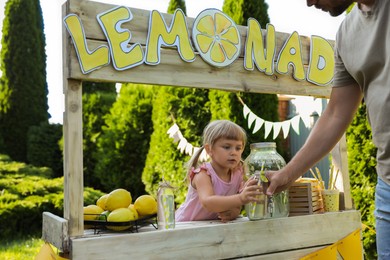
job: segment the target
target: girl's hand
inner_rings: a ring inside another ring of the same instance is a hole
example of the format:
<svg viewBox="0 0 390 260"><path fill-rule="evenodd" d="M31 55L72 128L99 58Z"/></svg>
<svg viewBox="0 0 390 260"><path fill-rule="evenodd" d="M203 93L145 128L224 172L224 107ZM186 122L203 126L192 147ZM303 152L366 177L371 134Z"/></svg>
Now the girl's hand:
<svg viewBox="0 0 390 260"><path fill-rule="evenodd" d="M241 212L241 207L236 207L238 208L233 208L233 209L218 213L218 218L223 222L227 222L233 220L237 218Z"/></svg>
<svg viewBox="0 0 390 260"><path fill-rule="evenodd" d="M248 203L251 202L258 202L258 196L262 194L263 194L261 187L258 184L258 180L257 180L254 178L250 178L244 185L244 186L241 192L240 193L240 198L243 205Z"/></svg>

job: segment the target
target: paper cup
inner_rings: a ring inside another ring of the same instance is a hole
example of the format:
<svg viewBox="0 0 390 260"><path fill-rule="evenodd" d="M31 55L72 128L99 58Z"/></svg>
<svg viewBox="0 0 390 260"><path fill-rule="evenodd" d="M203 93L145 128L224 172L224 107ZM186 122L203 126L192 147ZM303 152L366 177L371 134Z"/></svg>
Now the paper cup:
<svg viewBox="0 0 390 260"><path fill-rule="evenodd" d="M339 190L330 190L326 189L321 191L323 201L324 209L325 212L335 212L339 211Z"/></svg>

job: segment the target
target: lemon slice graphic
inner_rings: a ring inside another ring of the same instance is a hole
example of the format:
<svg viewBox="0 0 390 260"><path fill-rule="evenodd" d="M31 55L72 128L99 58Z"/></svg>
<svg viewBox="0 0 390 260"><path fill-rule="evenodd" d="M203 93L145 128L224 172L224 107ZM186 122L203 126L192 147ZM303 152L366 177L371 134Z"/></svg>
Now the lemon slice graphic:
<svg viewBox="0 0 390 260"><path fill-rule="evenodd" d="M241 48L241 41L239 32L233 20L218 9L206 9L198 15L194 22L192 36L195 46L203 60L204 60L211 65L217 67L224 67L229 65L235 61L239 57Z"/></svg>

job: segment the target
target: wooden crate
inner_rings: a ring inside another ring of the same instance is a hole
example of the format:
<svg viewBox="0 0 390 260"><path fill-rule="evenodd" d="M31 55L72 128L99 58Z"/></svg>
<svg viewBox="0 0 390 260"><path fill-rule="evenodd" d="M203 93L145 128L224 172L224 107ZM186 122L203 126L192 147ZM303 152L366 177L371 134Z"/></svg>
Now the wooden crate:
<svg viewBox="0 0 390 260"><path fill-rule="evenodd" d="M315 214L324 212L323 207L323 203L321 193L321 189L318 181L314 179L306 178L296 182L290 187L289 192L289 198L290 212L289 216L295 216Z"/></svg>

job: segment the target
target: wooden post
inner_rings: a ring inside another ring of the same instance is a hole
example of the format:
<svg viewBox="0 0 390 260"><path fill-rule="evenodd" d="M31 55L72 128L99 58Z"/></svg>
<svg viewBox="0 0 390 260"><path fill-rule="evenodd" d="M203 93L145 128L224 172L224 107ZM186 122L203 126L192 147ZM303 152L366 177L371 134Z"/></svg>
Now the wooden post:
<svg viewBox="0 0 390 260"><path fill-rule="evenodd" d="M82 133L82 81L69 79L69 70L68 66L70 58L70 52L71 44L70 37L63 28L63 92L65 96L65 110L63 118L64 148L64 217L68 222L68 229L69 236L78 236L83 235L84 230L83 221L83 151L82 146L83 142ZM63 7L63 12L67 13L71 1L68 1Z"/></svg>

